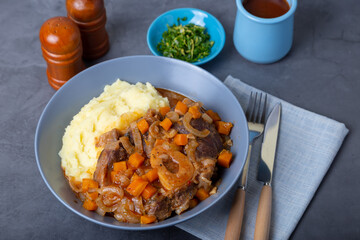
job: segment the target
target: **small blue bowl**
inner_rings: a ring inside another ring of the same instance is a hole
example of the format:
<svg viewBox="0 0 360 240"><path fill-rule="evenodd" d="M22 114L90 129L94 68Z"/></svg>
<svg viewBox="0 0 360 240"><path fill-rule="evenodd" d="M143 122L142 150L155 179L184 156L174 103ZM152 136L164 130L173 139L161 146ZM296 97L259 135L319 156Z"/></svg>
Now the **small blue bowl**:
<svg viewBox="0 0 360 240"><path fill-rule="evenodd" d="M162 35L167 29L167 25L171 26L178 23L177 19L185 17L188 19L180 23L184 25L191 23L201 26L206 27L207 32L210 36L210 41L214 41L214 44L209 55L191 64L198 65L208 62L218 55L224 46L225 42L225 32L223 27L219 21L212 15L202 10L197 9L193 8L179 8L166 12L155 19L150 26L148 30L147 37L147 42L150 49L153 54L157 56L163 56L157 49L157 44L162 40Z"/></svg>

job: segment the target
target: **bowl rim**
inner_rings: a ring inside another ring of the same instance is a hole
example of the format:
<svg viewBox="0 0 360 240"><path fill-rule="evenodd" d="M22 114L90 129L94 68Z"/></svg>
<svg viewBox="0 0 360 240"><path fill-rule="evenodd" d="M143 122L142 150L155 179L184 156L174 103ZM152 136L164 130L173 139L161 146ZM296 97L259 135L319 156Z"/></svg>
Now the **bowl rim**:
<svg viewBox="0 0 360 240"><path fill-rule="evenodd" d="M297 8L297 0L286 0L289 4L290 5L290 9L284 14L278 17L274 18L264 18L258 17L252 14L245 9L242 3L244 1L242 0L236 0L236 3L238 11L247 18L255 22L257 22L263 24L276 24L284 21L288 19L292 16L293 16ZM290 4L291 1L291 6Z"/></svg>
<svg viewBox="0 0 360 240"><path fill-rule="evenodd" d="M152 31L153 33L156 23L162 18L173 13L188 11L191 11L200 12L206 15L210 18L216 22L216 25L219 30L219 34L221 41L219 47L215 52L208 56L201 59L205 59L195 62L191 62L191 64L196 65L200 65L208 62L215 58L222 50L225 44L226 40L226 36L224 28L221 23L216 17L209 13L203 10L195 8L177 8L165 12L160 15L154 19L152 23L150 25L147 32L147 44L151 52L156 56L164 56L157 53L156 49L154 49L154 47L151 43L150 37L151 33ZM215 26L210 26L213 27Z"/></svg>
<svg viewBox="0 0 360 240"><path fill-rule="evenodd" d="M202 209L195 212L191 215L185 218L176 220L177 221L157 225L145 224L129 224L129 226L123 226L99 221L78 211L64 201L49 184L43 172L38 153L39 145L39 137L42 124L45 115L47 111L60 93L71 86L73 82L88 70L101 67L102 65L117 61L121 59L142 58L150 58L159 59L166 62L172 62L192 68L202 73L210 76L216 81L212 81L216 84L223 85L226 92L233 98L235 103L242 109L238 100L228 87L220 80L209 72L199 67L184 61L176 59L159 56L145 55L135 55L133 56L128 56L115 58L94 65L88 68L74 76L57 91L54 94L46 105L40 116L36 129L34 140L34 149L37 166L41 176L46 185L53 195L67 208L77 215L99 225L115 229L126 230L140 230L142 231L159 229L176 225L193 218L212 207L225 196L227 195L237 182L240 176L242 170L245 164L246 157L248 153L248 148L245 149L243 156L239 156L244 160L239 170L235 175L233 179L225 190L207 206ZM249 143L249 133L247 123L245 120L245 127L247 131L244 133L245 141ZM242 117L246 120L244 112L241 110Z"/></svg>

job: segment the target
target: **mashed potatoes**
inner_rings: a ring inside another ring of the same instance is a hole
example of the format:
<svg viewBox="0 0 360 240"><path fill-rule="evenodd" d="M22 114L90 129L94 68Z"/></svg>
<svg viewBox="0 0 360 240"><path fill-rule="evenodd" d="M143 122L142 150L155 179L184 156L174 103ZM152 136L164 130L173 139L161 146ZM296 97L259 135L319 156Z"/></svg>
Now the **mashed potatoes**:
<svg viewBox="0 0 360 240"><path fill-rule="evenodd" d="M95 139L103 133L115 128L122 129L127 128L130 122L134 121L143 116L146 111L151 108L156 109L169 105L168 100L160 96L153 86L148 83L144 84L140 83L133 85L118 79L114 84L105 86L103 93L98 97L93 99L81 109L79 113L75 115L69 126L66 129L63 138L63 146L59 153L61 160L61 165L65 172L66 176L75 178L75 180L80 181L84 178L92 178L94 172L96 168L97 159L100 149L95 148Z"/></svg>

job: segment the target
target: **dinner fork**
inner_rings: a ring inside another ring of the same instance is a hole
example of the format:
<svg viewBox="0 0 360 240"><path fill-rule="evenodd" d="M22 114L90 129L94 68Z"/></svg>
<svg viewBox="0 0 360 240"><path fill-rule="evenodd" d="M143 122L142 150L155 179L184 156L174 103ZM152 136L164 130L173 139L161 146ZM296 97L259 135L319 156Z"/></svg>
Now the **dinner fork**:
<svg viewBox="0 0 360 240"><path fill-rule="evenodd" d="M231 210L229 216L225 236L225 240L238 240L240 236L244 212L245 200L245 193L247 186L247 178L252 147L255 140L261 136L264 130L265 119L267 99L267 95L260 93L261 94L251 92L250 95L248 104L247 109L245 114L248 122L249 134L249 145L248 152L246 160L240 179L240 183L233 202Z"/></svg>

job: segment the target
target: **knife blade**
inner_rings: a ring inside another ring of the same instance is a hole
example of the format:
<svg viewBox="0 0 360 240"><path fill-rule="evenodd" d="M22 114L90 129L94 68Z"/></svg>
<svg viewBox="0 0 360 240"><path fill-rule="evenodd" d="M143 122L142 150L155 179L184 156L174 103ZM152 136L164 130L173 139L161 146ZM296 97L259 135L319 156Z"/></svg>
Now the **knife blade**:
<svg viewBox="0 0 360 240"><path fill-rule="evenodd" d="M257 180L266 183L271 184L272 180L274 163L277 143L279 127L280 126L281 110L281 104L279 103L274 107L267 120L265 125L263 141L261 149L261 158L259 163L258 170Z"/></svg>
<svg viewBox="0 0 360 240"><path fill-rule="evenodd" d="M264 186L262 188L259 201L256 219L254 235L254 240L265 240L269 239L270 225L271 218L272 198L272 188L271 188L273 173L274 162L275 158L278 135L280 123L281 115L281 104L279 103L274 107L269 116L267 120L265 125L264 136L261 151L261 158L259 164L257 179L260 181L264 182Z"/></svg>

